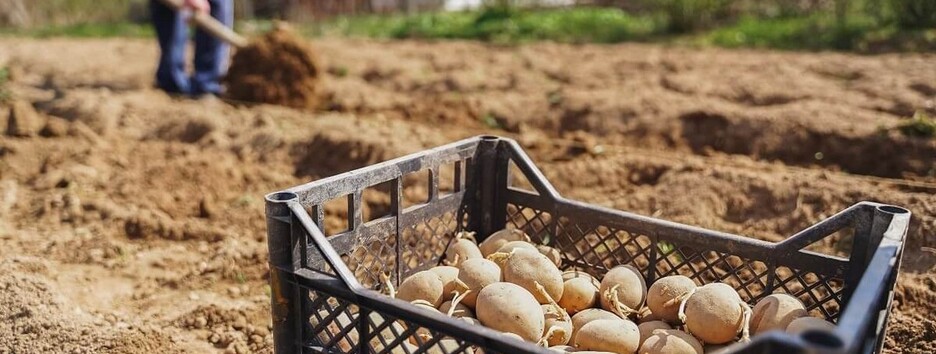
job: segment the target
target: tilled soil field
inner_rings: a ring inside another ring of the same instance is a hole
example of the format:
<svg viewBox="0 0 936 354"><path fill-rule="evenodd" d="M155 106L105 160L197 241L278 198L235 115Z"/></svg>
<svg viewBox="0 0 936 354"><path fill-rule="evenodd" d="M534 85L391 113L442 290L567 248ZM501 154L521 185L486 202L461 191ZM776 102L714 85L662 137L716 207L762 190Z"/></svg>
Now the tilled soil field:
<svg viewBox="0 0 936 354"><path fill-rule="evenodd" d="M936 114L936 55L867 56L676 48L634 44L609 46L540 44L503 48L473 43L378 42L358 40L325 40L314 43L328 67L319 111L307 111L210 99L193 100L171 97L150 87L158 51L153 40L33 40L5 38L0 39L0 63L13 69L11 88L19 103L14 105L24 137L0 137L0 353L68 353L269 352L271 345L263 194L473 135L491 133L517 138L561 193L572 198L642 214L773 241L780 240L858 201L870 200L901 205L914 213L886 345L888 353L934 353L936 344L936 140L905 137L893 128L918 110ZM839 252L841 246L829 241L814 249L829 253ZM9 108L3 107L0 122L6 122ZM379 207L387 201L373 200L367 206Z"/></svg>

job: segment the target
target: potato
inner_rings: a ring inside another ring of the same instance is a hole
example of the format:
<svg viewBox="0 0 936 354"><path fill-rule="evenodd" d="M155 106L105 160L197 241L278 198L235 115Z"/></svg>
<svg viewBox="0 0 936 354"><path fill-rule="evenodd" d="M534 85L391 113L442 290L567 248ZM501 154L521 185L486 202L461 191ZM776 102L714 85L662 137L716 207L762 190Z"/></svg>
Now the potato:
<svg viewBox="0 0 936 354"><path fill-rule="evenodd" d="M722 283L711 283L700 287L683 302L684 314L683 318L687 329L690 333L706 343L717 344L726 343L735 339L744 326L744 314L746 306L732 287Z"/></svg>
<svg viewBox="0 0 936 354"><path fill-rule="evenodd" d="M621 354L632 354L637 351L640 337L637 325L628 320L620 319L599 319L587 323L578 330L573 340L575 347L584 350L606 351Z"/></svg>
<svg viewBox="0 0 936 354"><path fill-rule="evenodd" d="M544 315L545 320L543 338L548 346L564 345L569 343L573 329L571 319L561 308L557 308L553 305L541 305Z"/></svg>
<svg viewBox="0 0 936 354"><path fill-rule="evenodd" d="M397 297L402 300L410 302L417 300L423 300L433 304L433 307L437 307L442 303L444 287L441 279L435 272L427 271L422 271L414 274L404 280L400 285L396 293Z"/></svg>
<svg viewBox="0 0 936 354"><path fill-rule="evenodd" d="M585 309L594 307L598 301L599 295L599 288L600 284L594 278L586 277L579 277L564 281L562 295L558 302L559 306L566 310L571 316L578 312Z"/></svg>
<svg viewBox="0 0 936 354"><path fill-rule="evenodd" d="M670 325L663 321L657 320L653 321L649 321L642 323L638 324L638 328L640 336L640 345L643 345L644 341L653 334L654 330L663 329L669 330L673 329Z"/></svg>
<svg viewBox="0 0 936 354"><path fill-rule="evenodd" d="M525 340L538 342L544 333L545 325L545 316L540 305L532 294L518 285L504 282L498 282L485 287L478 293L476 308L477 315L482 324L490 328L504 332L518 335Z"/></svg>
<svg viewBox="0 0 936 354"><path fill-rule="evenodd" d="M822 330L831 331L835 330L835 325L823 319L812 317L801 317L791 321L786 328L786 332L797 335L810 330Z"/></svg>
<svg viewBox="0 0 936 354"><path fill-rule="evenodd" d="M459 272L457 279L467 287L467 293L461 302L470 308L475 308L476 299L480 291L485 287L491 284L501 281L501 269L494 262L481 258L472 258L463 262L458 266Z"/></svg>
<svg viewBox="0 0 936 354"><path fill-rule="evenodd" d="M535 296L541 304L549 303L549 299L560 299L563 291L563 283L561 279L561 272L544 256L537 251L519 248L507 253L496 253L490 256L491 260L505 259L503 267L503 277L504 281L519 285ZM546 289L546 294L542 294L536 289L535 283L541 284Z"/></svg>
<svg viewBox="0 0 936 354"><path fill-rule="evenodd" d="M695 338L691 335L682 331L670 329L658 329L653 331L652 335L646 339L644 343L640 346L638 353L643 354L702 354L704 353L702 344Z"/></svg>
<svg viewBox="0 0 936 354"><path fill-rule="evenodd" d="M601 307L606 310L613 312L624 318L636 315L646 299L647 287L645 281L639 271L635 267L628 265L623 265L610 269L600 283L600 295Z"/></svg>
<svg viewBox="0 0 936 354"><path fill-rule="evenodd" d="M572 340L574 343L575 336L578 330L591 321L602 319L622 319L617 315L606 310L592 308L583 310L572 316L573 331L572 336Z"/></svg>
<svg viewBox="0 0 936 354"><path fill-rule="evenodd" d="M438 274L443 284L443 300L451 300L454 296L457 289L459 291L457 279L459 271L458 268L451 266L436 266L428 270Z"/></svg>
<svg viewBox="0 0 936 354"><path fill-rule="evenodd" d="M808 316L808 314L802 302L797 298L787 294L778 293L769 295L758 301L753 310L750 326L750 330L754 335L772 330L785 330L792 321L798 318Z"/></svg>
<svg viewBox="0 0 936 354"><path fill-rule="evenodd" d="M453 301L447 301L440 304L439 311L450 316L459 318L464 317L474 317L473 311L468 307L461 303L455 303L453 307Z"/></svg>
<svg viewBox="0 0 936 354"><path fill-rule="evenodd" d="M445 260L448 265L456 266L467 259L474 258L483 258L483 257L479 248L474 242L466 238L463 238L466 233L461 231L451 242L445 252Z"/></svg>
<svg viewBox="0 0 936 354"><path fill-rule="evenodd" d="M676 323L678 320L678 310L683 297L688 295L696 286L695 282L691 279L685 276L679 275L674 275L660 278L649 287L647 297L647 306L653 314L657 315L661 320L671 323Z"/></svg>
<svg viewBox="0 0 936 354"><path fill-rule="evenodd" d="M509 229L503 229L490 235L478 245L483 257L488 257L489 255L494 253L506 243L512 241L524 241L529 242L531 238L522 231L515 229L507 230Z"/></svg>
<svg viewBox="0 0 936 354"><path fill-rule="evenodd" d="M561 266L562 260L562 256L561 252L557 249L549 246L543 245L535 245L535 248L542 254L552 261L557 267Z"/></svg>

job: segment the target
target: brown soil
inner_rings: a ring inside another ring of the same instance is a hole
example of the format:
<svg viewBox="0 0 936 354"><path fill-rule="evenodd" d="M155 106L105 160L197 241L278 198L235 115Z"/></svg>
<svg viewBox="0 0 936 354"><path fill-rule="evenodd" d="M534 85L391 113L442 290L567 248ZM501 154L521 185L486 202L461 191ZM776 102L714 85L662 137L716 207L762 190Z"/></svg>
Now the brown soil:
<svg viewBox="0 0 936 354"><path fill-rule="evenodd" d="M314 43L331 65L321 71L328 84L314 90L324 99L319 111L171 97L149 88L156 57L156 45L146 40L33 40L2 38L0 62L13 68L15 96L35 109L39 133L0 137L0 276L0 319L0 343L0 352L69 352L76 350L111 352L270 352L268 275L262 195L273 191L473 135L491 133L517 138L559 191L570 198L775 242L860 200L872 200L904 206L914 212L887 340L888 353L932 353L936 344L936 238L936 141L902 136L893 129L916 110L935 111L936 56L928 55L865 56L695 49L633 44L611 46L540 44L505 48L465 42L428 43L327 40ZM386 212L387 199L365 195L365 217ZM817 252L841 253L843 245L834 238L811 247ZM330 217L348 212L340 200L325 207ZM425 198L425 190L416 185L404 191L408 199ZM9 108L0 109L0 123L5 123ZM329 234L343 225L328 223Z"/></svg>
<svg viewBox="0 0 936 354"><path fill-rule="evenodd" d="M292 30L280 24L274 30L255 40L246 47L237 50L233 58L226 81L227 85L227 97L235 100L253 102L276 104L299 108L314 108L318 101L319 85L322 67L312 47L305 41L296 36Z"/></svg>

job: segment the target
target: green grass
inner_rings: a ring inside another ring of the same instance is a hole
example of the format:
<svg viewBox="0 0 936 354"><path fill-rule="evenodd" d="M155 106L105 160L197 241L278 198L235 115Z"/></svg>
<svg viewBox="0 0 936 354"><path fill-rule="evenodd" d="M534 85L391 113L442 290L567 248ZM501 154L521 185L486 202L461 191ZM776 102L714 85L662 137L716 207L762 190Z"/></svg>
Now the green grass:
<svg viewBox="0 0 936 354"><path fill-rule="evenodd" d="M151 37L155 36L152 26L147 23L143 24L124 22L107 22L105 23L89 23L61 26L43 27L31 29L14 29L4 28L0 29L0 34L41 38L57 37L95 38L118 37Z"/></svg>
<svg viewBox="0 0 936 354"><path fill-rule="evenodd" d="M690 33L680 33L672 28L672 20L662 15L632 15L618 9L606 8L579 7L569 9L513 10L494 8L480 11L430 14L344 17L305 27L305 33L311 36L343 36L381 38L458 39L480 40L498 43L519 43L541 40L575 43L613 43L627 41L671 41L734 48L767 48L789 50L840 50L864 52L901 51L936 51L936 29L904 29L860 12L848 16L844 23L839 23L831 12L821 12L799 17L763 18L745 17L709 31Z"/></svg>
<svg viewBox="0 0 936 354"><path fill-rule="evenodd" d="M823 50L828 49L867 52L890 51L919 51L930 50L936 46L936 30L902 30L892 25L881 25L871 17L858 15L850 16L844 24L839 24L833 15L820 13L805 17L766 19L745 18L732 25L713 30L700 36L702 43L731 48L746 47L792 50Z"/></svg>
<svg viewBox="0 0 936 354"><path fill-rule="evenodd" d="M653 16L633 16L619 9L579 7L575 8L527 11L498 8L492 8L481 11L419 14L412 16L395 15L381 16L346 17L321 23L307 32L313 35L334 35L385 38L471 39L502 43L518 43L541 40L575 43L590 42L611 43L644 38L657 32L661 25Z"/></svg>
<svg viewBox="0 0 936 354"><path fill-rule="evenodd" d="M705 36L713 44L725 47L754 47L784 49L854 49L862 35L874 29L874 23L868 19L851 20L843 26L838 25L833 15L821 14L807 17L772 19L761 19L745 18L734 25L714 30Z"/></svg>

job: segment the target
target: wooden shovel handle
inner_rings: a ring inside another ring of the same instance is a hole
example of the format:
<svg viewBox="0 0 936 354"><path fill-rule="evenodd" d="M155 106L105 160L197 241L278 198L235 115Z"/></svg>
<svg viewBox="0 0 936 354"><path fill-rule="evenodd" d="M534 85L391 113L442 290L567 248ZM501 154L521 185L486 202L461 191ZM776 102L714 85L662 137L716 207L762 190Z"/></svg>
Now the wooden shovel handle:
<svg viewBox="0 0 936 354"><path fill-rule="evenodd" d="M196 25L209 34L237 48L243 48L248 44L248 40L244 37L238 34L206 13L200 12L194 12L192 20ZM158 0L176 11L180 11L184 9L184 0Z"/></svg>

